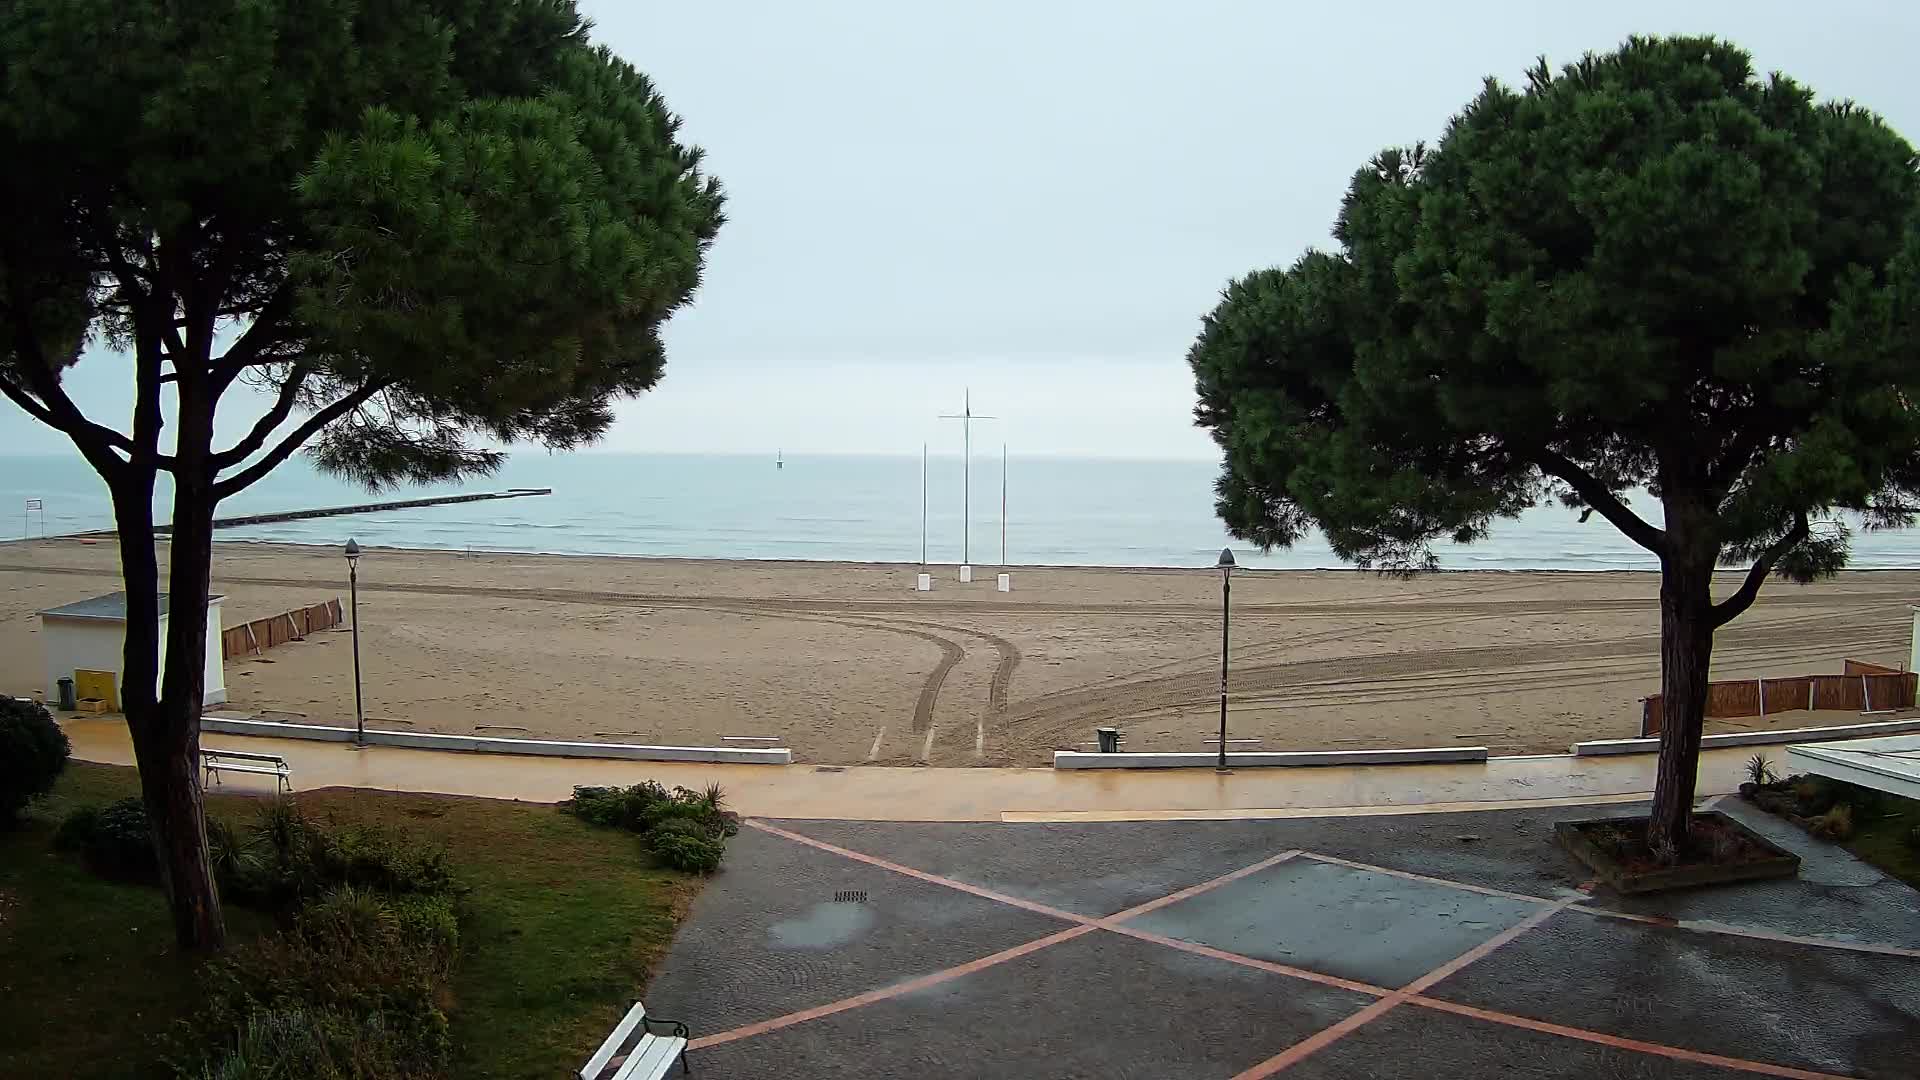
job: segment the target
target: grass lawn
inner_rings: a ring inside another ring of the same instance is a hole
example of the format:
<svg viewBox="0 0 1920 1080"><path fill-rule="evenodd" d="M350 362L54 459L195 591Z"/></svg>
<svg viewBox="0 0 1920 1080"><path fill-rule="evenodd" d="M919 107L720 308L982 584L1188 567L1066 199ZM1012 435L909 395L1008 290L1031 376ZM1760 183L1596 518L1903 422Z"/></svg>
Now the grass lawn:
<svg viewBox="0 0 1920 1080"><path fill-rule="evenodd" d="M315 818L373 822L447 844L461 884L461 954L450 1008L456 1077L549 1079L575 1070L638 993L700 884L698 879L650 867L633 834L588 827L548 805L331 788L300 795L301 808ZM134 770L74 762L54 793L22 829L0 832L0 1076L102 1078L166 1076L159 1038L194 1009L198 997L193 960L176 954L165 906L156 887L105 882L50 847L55 824L70 806L106 802L138 792ZM222 794L208 798L209 813L241 822L251 817L259 800ZM228 906L229 933L238 942L271 928L261 915Z"/></svg>

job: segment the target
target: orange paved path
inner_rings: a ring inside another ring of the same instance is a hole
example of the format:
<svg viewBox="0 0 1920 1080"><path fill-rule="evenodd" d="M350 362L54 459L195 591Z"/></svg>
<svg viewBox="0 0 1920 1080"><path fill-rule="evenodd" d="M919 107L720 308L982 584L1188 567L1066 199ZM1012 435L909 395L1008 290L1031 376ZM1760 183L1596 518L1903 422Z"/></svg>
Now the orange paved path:
<svg viewBox="0 0 1920 1080"><path fill-rule="evenodd" d="M204 746L283 755L288 760L297 790L341 786L553 802L566 798L575 784L629 784L644 779L696 788L719 782L733 807L748 817L907 821L1075 821L1269 817L1491 809L1518 803L1628 801L1652 791L1655 761L1652 755L1588 758L1564 756L1494 759L1486 764L1248 769L1222 776L1208 770L1056 771L1052 769L710 765L463 753L380 747L357 750L343 744L205 734ZM117 718L64 720L77 759L112 764L133 764L125 723ZM1752 749L1728 749L1702 754L1698 794L1703 797L1735 791ZM271 790L270 780L231 773L220 787L231 790Z"/></svg>

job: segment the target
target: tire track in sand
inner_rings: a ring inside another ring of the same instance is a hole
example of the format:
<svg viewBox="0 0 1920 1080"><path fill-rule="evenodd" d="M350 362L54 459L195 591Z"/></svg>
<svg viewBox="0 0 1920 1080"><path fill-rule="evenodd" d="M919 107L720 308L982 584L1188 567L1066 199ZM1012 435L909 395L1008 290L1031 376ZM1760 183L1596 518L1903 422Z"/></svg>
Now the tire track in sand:
<svg viewBox="0 0 1920 1080"><path fill-rule="evenodd" d="M561 603L603 603L615 606L640 606L718 612L750 618L761 617L820 623L895 633L931 642L940 650L942 657L924 681L916 701L911 730L915 734L923 735L931 732L939 695L950 673L966 656L964 648L956 642L933 633L897 625L882 620L784 611L754 607L737 607L708 602L595 600L591 601L568 601ZM934 626L938 624L914 624Z"/></svg>
<svg viewBox="0 0 1920 1080"><path fill-rule="evenodd" d="M1218 609L1211 602L1194 604L1159 602L1086 603L971 601L901 599L775 598L402 582L362 583L368 590L589 603L640 602L654 604L718 605L863 616L911 618L928 614L971 615L1013 615L1026 614L1218 619ZM1576 601L1479 599L1429 601L1419 597L1390 600L1258 602L1235 604L1234 617L1463 615L1470 614L1520 615L1658 611L1658 596L1641 597L1599 597ZM1893 590L1838 590L1829 588L1802 593L1778 590L1766 595L1769 605L1843 605L1853 603L1905 603L1905 593ZM213 582L279 587L338 589L339 581L332 577L295 578L216 574ZM116 578L118 567L96 568L0 563L0 571ZM1469 596L1487 590L1463 589L1449 591Z"/></svg>
<svg viewBox="0 0 1920 1080"><path fill-rule="evenodd" d="M1474 646L1258 664L1234 672L1241 693L1281 690L1300 682L1338 680L1357 692L1378 680L1422 674L1470 678L1513 666L1617 660L1657 655L1658 634L1636 634L1596 641L1549 643L1531 646ZM1084 725L1181 706L1202 698L1217 685L1217 672L1194 672L1109 683L1098 689L1048 692L1020 702L1007 714L1008 732L1025 745L1042 745ZM1803 645L1813 633L1838 632L1832 643L1846 647L1854 638L1877 639L1878 635L1860 633L1853 614L1799 617L1787 625L1757 627L1721 647L1728 658L1774 646Z"/></svg>
<svg viewBox="0 0 1920 1080"><path fill-rule="evenodd" d="M923 682L915 704L911 730L918 736L931 732L939 695L950 673L966 656L964 648L955 641L913 626L962 632L986 638L1003 651L994 679L993 699L1004 709L1008 687L1019 659L1017 647L992 635L929 622L898 626L891 621L859 614L864 609L812 602L563 589L548 589L404 582L361 583L365 591L436 595L477 596L599 606L663 608L712 611L747 617L762 617L828 624L906 635L936 645L942 656ZM211 582L276 587L337 587L338 582L327 579L292 578L214 574ZM110 578L117 575L117 569L0 564L0 572L45 573Z"/></svg>
<svg viewBox="0 0 1920 1080"><path fill-rule="evenodd" d="M986 709L976 717L975 738L973 752L975 758L984 757L986 736L991 722L993 731L997 733L1005 726L1002 722L1010 703L1011 684L1023 657L1017 645L1009 639L985 631L942 623L912 620L888 620L888 624L920 627L966 635L985 640L993 646L997 655L997 661L990 683ZM929 757L933 739L924 744L928 748L922 759Z"/></svg>

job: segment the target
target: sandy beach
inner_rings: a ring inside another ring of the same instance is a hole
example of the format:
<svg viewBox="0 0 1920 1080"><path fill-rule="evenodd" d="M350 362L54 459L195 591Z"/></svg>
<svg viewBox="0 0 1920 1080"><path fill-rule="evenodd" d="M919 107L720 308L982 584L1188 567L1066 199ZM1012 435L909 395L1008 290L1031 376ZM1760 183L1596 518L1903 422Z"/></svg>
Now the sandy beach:
<svg viewBox="0 0 1920 1080"><path fill-rule="evenodd" d="M1092 743L1096 725L1122 727L1129 749L1205 750L1217 724L1220 577L1207 571L1013 568L1014 592L997 593L990 567L963 586L952 567L936 567L933 593L913 591L914 565L695 561L374 550L361 560L360 603L365 693L370 724L414 730L613 741L714 744L724 736L776 736L804 762L1044 765L1051 750ZM1240 572L1234 579L1230 736L1262 750L1483 744L1497 754L1560 752L1575 740L1637 735L1640 698L1657 690L1657 579L1648 573L1446 573L1404 581L1355 572ZM1718 635L1715 679L1839 671L1843 657L1900 665L1908 658L1909 602L1920 596L1920 572L1856 572L1810 587L1771 582L1754 608ZM113 544L60 540L0 544L0 693L41 694L37 611L120 588ZM228 663L229 710L298 722L352 724L353 690L349 636L337 629ZM227 626L347 594L344 561L331 549L226 542L215 547L214 589L224 595ZM1710 730L1845 723L1844 714L1795 712L1710 724Z"/></svg>

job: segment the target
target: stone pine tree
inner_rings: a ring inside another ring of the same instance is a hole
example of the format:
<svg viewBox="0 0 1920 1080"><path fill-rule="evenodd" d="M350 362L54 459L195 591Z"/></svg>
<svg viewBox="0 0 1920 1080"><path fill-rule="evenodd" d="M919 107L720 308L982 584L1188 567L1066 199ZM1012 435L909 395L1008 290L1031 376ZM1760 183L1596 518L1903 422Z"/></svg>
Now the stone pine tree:
<svg viewBox="0 0 1920 1080"><path fill-rule="evenodd" d="M1542 61L1515 90L1490 79L1434 145L1386 151L1355 175L1336 221L1337 247L1232 282L1189 353L1199 392L1198 418L1225 452L1217 510L1236 535L1271 549L1318 528L1344 560L1395 573L1434 567L1433 541L1476 542L1499 520L1551 499L1602 518L1660 561L1660 652L1665 716L1649 842L1666 859L1686 848L1714 631L1748 608L1770 574L1805 582L1845 565L1850 529L1909 525L1920 484L1920 251L1915 241L1920 192L1914 149L1873 113L1849 103L1821 103L1787 76L1758 77L1747 53L1714 38L1637 39L1554 72ZM1739 567L1715 599L1714 568Z"/></svg>
<svg viewBox="0 0 1920 1080"><path fill-rule="evenodd" d="M651 388L663 372L662 324L692 297L721 218L722 194L647 77L590 40L571 0L13 0L0 8L0 192L9 218L0 232L0 393L70 439L111 490L128 604L123 700L179 940L190 948L219 947L225 929L207 858L197 764L211 524L216 507L304 449L323 469L376 487L489 473L514 441L566 448L594 439L610 424L610 401ZM134 404L128 417L87 416L62 381L88 345L124 356ZM171 479L171 541L164 582L154 542L156 477ZM160 671L156 593L171 594L164 671Z"/></svg>

